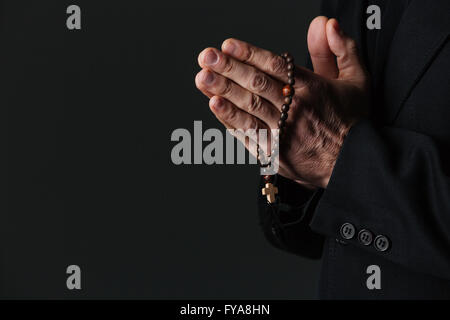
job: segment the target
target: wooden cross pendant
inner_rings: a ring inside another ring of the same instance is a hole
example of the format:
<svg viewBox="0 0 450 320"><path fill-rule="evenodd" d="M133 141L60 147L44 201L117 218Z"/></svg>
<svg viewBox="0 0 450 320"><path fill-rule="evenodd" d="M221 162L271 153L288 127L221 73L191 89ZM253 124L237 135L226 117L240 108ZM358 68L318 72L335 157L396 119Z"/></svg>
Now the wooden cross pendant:
<svg viewBox="0 0 450 320"><path fill-rule="evenodd" d="M278 194L278 188L276 187L271 183L266 183L265 186L266 187L262 189L262 195L264 195L267 197L267 201L270 203L274 203L276 198L275 195Z"/></svg>

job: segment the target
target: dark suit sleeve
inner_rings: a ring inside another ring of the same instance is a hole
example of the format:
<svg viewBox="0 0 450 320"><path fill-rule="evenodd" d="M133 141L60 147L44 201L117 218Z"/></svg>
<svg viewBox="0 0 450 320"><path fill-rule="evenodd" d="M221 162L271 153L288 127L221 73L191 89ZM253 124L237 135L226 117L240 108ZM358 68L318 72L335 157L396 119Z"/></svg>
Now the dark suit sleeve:
<svg viewBox="0 0 450 320"><path fill-rule="evenodd" d="M263 231L269 242L276 247L282 250L305 257L316 259L321 257L324 238L319 234L311 230L309 223L317 202L320 197L322 190L312 191L302 187L296 183L282 177L278 175L277 180L277 186L279 190L279 204L272 206L268 205L266 199L261 194L261 189L263 186L263 179L260 179L260 188L258 188L259 210L260 223Z"/></svg>
<svg viewBox="0 0 450 320"><path fill-rule="evenodd" d="M435 140L425 135L402 129L390 128L377 128L368 121L361 121L350 130L339 155L328 186L317 205L310 225L313 230L323 235L339 238L342 224L348 222L353 224L357 230L368 229L375 235L385 235L390 243L388 251L378 251L375 245L364 246L359 243L357 234L348 242L418 272L427 273L450 280L450 178L443 166L443 153L448 149L439 147Z"/></svg>

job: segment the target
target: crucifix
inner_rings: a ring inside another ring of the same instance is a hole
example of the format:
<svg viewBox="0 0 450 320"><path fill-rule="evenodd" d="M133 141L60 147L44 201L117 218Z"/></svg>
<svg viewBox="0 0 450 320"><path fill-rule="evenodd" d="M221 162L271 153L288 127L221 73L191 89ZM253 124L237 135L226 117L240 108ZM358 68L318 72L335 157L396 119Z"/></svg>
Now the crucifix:
<svg viewBox="0 0 450 320"><path fill-rule="evenodd" d="M266 187L262 189L262 194L266 196L269 203L274 203L276 198L275 197L276 194L278 194L278 188L276 187L271 183L266 183L265 186Z"/></svg>

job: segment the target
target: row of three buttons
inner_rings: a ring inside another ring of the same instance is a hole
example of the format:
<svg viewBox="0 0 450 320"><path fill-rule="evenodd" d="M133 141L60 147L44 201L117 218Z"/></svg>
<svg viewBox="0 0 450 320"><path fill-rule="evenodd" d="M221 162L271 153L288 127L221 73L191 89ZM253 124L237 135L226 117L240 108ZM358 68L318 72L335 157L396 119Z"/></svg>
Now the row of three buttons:
<svg viewBox="0 0 450 320"><path fill-rule="evenodd" d="M382 235L378 235L374 238L372 232L366 229L363 229L358 232L358 240L362 245L367 246L371 245L373 243L376 250L383 252L388 250L390 246L390 241L386 236ZM349 240L354 238L356 234L356 229L354 225L350 223L344 223L340 229L340 234L345 240Z"/></svg>

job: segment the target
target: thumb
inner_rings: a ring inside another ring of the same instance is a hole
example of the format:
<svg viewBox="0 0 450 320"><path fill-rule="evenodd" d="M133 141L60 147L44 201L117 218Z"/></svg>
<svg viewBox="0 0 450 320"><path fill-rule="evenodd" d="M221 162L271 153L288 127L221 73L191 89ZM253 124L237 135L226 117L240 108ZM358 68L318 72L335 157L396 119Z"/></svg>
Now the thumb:
<svg viewBox="0 0 450 320"><path fill-rule="evenodd" d="M335 55L331 51L328 42L326 32L326 26L329 18L322 16L318 16L311 23L308 31L307 40L308 47L314 72L324 77L331 79L337 79L339 72L336 63Z"/></svg>
<svg viewBox="0 0 450 320"><path fill-rule="evenodd" d="M351 38L344 34L340 28L337 19L330 19L327 23L326 30L329 47L336 57L339 71L339 79L352 81L363 86L366 78L366 72L359 56L356 42Z"/></svg>

